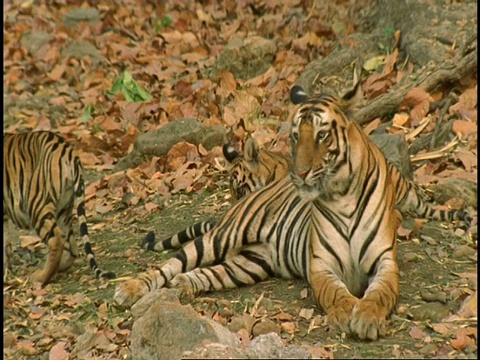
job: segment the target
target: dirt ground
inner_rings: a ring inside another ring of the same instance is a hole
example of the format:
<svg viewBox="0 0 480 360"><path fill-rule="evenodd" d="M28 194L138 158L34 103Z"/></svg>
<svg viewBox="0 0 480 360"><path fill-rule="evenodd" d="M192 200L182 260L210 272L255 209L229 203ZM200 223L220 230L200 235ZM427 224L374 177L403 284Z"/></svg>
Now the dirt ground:
<svg viewBox="0 0 480 360"><path fill-rule="evenodd" d="M470 243L467 236L456 236L446 223L429 222L410 240L399 239L399 262L401 271L400 294L396 313L391 316L386 337L374 342L364 342L342 337L328 331L304 281L275 279L251 287L207 294L192 301L194 308L206 316L213 316L220 303L231 302L232 319L249 311L263 293L263 299L260 304L268 318L281 325L275 314L290 313L296 328L292 331L281 330L281 336L287 343L326 348L334 358L431 358L476 358L476 349L466 346L462 352L451 347L457 332L439 330L446 318L458 312L465 298L476 289L476 266L476 254L458 252ZM43 261L40 251L33 253L18 248L13 257L14 269L4 287L4 355L6 359L20 359L31 355L39 359L47 359L51 345L63 340L67 351L80 351L81 335L96 325L94 334L104 331L118 332L111 348L88 342L89 351L78 358L132 358L128 348L132 320L129 312L112 305L115 281L108 283L92 279L87 264L80 259L68 273L59 275L57 281L40 294L26 280L37 264ZM172 234L199 220L219 217L229 206L227 190L199 195L176 195L164 203L164 209L144 219L129 218L129 210L118 211L105 217L117 220L89 219L92 240L96 242L95 251L102 268L114 271L120 280L144 270L151 264L160 262L172 254L145 253L137 244L148 231L154 229L160 239ZM455 326L476 327L476 318L457 318ZM36 343L34 354L18 346L23 338ZM74 302L79 293L88 301ZM118 329L122 329L124 337L119 341ZM56 324L57 334L52 330L52 324ZM310 329L312 321L317 325ZM44 306L46 312L39 311Z"/></svg>

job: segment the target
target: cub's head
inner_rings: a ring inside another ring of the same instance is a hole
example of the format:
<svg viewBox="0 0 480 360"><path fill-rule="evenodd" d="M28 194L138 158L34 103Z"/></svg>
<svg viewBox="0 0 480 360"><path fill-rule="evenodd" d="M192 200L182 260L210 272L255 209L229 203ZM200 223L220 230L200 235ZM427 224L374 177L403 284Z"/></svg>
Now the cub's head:
<svg viewBox="0 0 480 360"><path fill-rule="evenodd" d="M236 151L232 146L227 144L223 146L223 153L227 161L233 165L230 171L230 192L233 200L235 201L252 192L259 190L274 181L282 178L288 174L289 166L289 162L288 158L278 153L260 149L256 140L252 138L248 138L245 143L244 149L243 153Z"/></svg>
<svg viewBox="0 0 480 360"><path fill-rule="evenodd" d="M308 96L300 86L293 86L290 95L291 101L298 106L292 119L291 134L292 165L291 176L294 183L300 190L302 196L315 198L319 193L329 192L325 188L327 181L334 176L345 161L347 134L347 129L350 124L338 106L335 98L325 95Z"/></svg>

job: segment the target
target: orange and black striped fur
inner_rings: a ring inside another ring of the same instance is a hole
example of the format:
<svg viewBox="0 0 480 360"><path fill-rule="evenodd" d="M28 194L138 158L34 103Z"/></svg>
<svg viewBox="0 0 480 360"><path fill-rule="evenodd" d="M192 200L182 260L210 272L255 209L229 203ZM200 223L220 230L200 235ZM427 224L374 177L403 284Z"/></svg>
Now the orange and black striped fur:
<svg viewBox="0 0 480 360"><path fill-rule="evenodd" d="M368 138L357 124L347 119L332 97L324 96L307 96L300 87L293 87L291 94L292 101L299 105L293 117L291 130L292 164L290 176L273 182L263 188L244 197L235 204L212 230L187 244L164 264L117 286L114 297L117 304L126 305L134 303L148 292L165 286L180 287L184 292L193 294L253 284L273 276L303 278L309 282L316 302L326 313L329 324L362 339L375 339L385 334L385 320L394 307L399 291L395 233L397 225L395 206L406 210L412 203L417 209L428 208L427 204L418 205L415 189L386 160L381 152ZM468 213L461 211L442 212L429 209L424 212L434 219L449 218L469 221Z"/></svg>
<svg viewBox="0 0 480 360"><path fill-rule="evenodd" d="M259 148L258 144L254 138L250 137L246 140L243 153L235 150L233 146L226 144L223 147L223 153L226 160L231 164L229 182L230 193L233 202L237 201L241 198L250 193L258 190L264 187L273 181L278 180L288 175L290 163L289 158L279 153ZM145 236L140 245L143 249L151 251L161 252L168 249L174 249L179 248L184 244L204 234L212 229L215 225L215 221L204 221L193 225L164 240L156 242L155 237L155 233L151 231Z"/></svg>
<svg viewBox="0 0 480 360"><path fill-rule="evenodd" d="M4 134L4 165L3 170L4 198L4 211L9 219L18 227L24 229L34 229L38 235L48 247L48 254L44 269L35 272L33 279L40 282L44 285L50 282L58 271L64 271L71 267L75 259L79 255L79 251L72 227L73 219L73 207L77 212L80 228L80 234L89 263L96 276L110 278L114 277L114 273L104 273L98 268L89 239L85 214L84 185L82 174L83 169L79 158L71 145L64 141L60 136L50 132L41 131L22 134ZM9 243L4 243L4 252Z"/></svg>

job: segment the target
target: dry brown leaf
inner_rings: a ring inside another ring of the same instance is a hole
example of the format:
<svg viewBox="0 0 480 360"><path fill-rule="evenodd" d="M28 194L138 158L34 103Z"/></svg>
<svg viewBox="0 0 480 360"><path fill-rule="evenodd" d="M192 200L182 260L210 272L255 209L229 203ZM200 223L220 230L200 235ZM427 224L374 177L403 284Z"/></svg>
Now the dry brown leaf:
<svg viewBox="0 0 480 360"><path fill-rule="evenodd" d="M62 77L65 72L65 65L63 64L58 64L52 69L53 70L46 75L53 81L59 81Z"/></svg>
<svg viewBox="0 0 480 360"><path fill-rule="evenodd" d="M475 293L471 295L466 299L465 300L461 306L460 310L457 312L457 316L458 315L465 318L477 317L477 291L475 291Z"/></svg>
<svg viewBox="0 0 480 360"><path fill-rule="evenodd" d="M382 71L382 74L389 74L393 72L395 68L395 66L398 56L398 50L396 47L395 50L389 55L385 57L385 65Z"/></svg>
<svg viewBox="0 0 480 360"><path fill-rule="evenodd" d="M314 359L334 359L334 355L332 350L328 347L320 346L310 346L305 349L312 355L313 360Z"/></svg>
<svg viewBox="0 0 480 360"><path fill-rule="evenodd" d="M148 212L152 212L151 211L159 209L160 207L159 205L151 202L149 202L145 204L145 208Z"/></svg>
<svg viewBox="0 0 480 360"><path fill-rule="evenodd" d="M313 317L314 309L312 308L308 309L304 308L302 308L299 313L299 317L306 319L304 320L309 320Z"/></svg>
<svg viewBox="0 0 480 360"><path fill-rule="evenodd" d="M284 322L280 325L282 329L282 330L290 334L292 334L296 331L295 330L296 327L294 322Z"/></svg>
<svg viewBox="0 0 480 360"><path fill-rule="evenodd" d="M473 153L470 151L463 149L459 149L455 154L455 155L462 163L465 168L466 171L471 172L473 169L477 167L477 155Z"/></svg>
<svg viewBox="0 0 480 360"><path fill-rule="evenodd" d="M301 290L300 295L300 299L306 299L308 296L308 288L305 288Z"/></svg>
<svg viewBox="0 0 480 360"><path fill-rule="evenodd" d="M473 133L477 134L477 124L467 120L455 120L453 124L452 130L456 135L460 137L467 136Z"/></svg>
<svg viewBox="0 0 480 360"><path fill-rule="evenodd" d="M288 313L283 312L274 316L273 318L279 321L291 321L293 320L293 316L292 315Z"/></svg>
<svg viewBox="0 0 480 360"><path fill-rule="evenodd" d="M167 162L169 171L176 171L180 169L186 162L192 162L199 161L199 154L196 146L192 144L185 142L179 142L172 146L167 154Z"/></svg>
<svg viewBox="0 0 480 360"><path fill-rule="evenodd" d="M36 355L38 352L33 341L29 340L22 340L17 342L16 347L19 352L23 355L30 356Z"/></svg>
<svg viewBox="0 0 480 360"><path fill-rule="evenodd" d="M472 350L474 351L478 348L477 347L474 340L468 335L473 335L476 339L477 335L477 329L475 328L458 328L457 331L456 339L451 340L450 343L453 348L459 350L463 350L468 347Z"/></svg>
<svg viewBox="0 0 480 360"><path fill-rule="evenodd" d="M237 83L232 73L226 70L221 70L218 76L219 76L220 81L219 86L217 89L217 94L218 94L226 98L227 97L231 95L235 92L237 85Z"/></svg>
<svg viewBox="0 0 480 360"><path fill-rule="evenodd" d="M442 323L435 323L431 325L431 326L434 331L442 335L447 335L450 331L452 327L450 324Z"/></svg>
<svg viewBox="0 0 480 360"><path fill-rule="evenodd" d="M392 120L394 125L401 126L408 126L407 124L410 117L407 113L401 112L403 113L399 113L395 114Z"/></svg>
<svg viewBox="0 0 480 360"><path fill-rule="evenodd" d="M431 102L431 98L430 94L423 89L418 87L411 89L405 96L400 106L400 108L414 108L417 104L421 103L426 100Z"/></svg>
<svg viewBox="0 0 480 360"><path fill-rule="evenodd" d="M67 352L65 348L67 343L64 341L59 341L58 343L53 346L50 350L49 355L49 360L66 360L70 359L70 355L69 352Z"/></svg>
<svg viewBox="0 0 480 360"><path fill-rule="evenodd" d="M413 338L419 340L423 340L427 335L425 332L418 327L416 326L413 326L409 332L409 335Z"/></svg>

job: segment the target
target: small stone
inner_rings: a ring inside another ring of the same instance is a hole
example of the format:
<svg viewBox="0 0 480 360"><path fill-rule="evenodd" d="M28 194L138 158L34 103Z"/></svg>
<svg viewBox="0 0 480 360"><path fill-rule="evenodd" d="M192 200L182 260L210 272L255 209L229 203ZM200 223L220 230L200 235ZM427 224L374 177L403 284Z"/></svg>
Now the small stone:
<svg viewBox="0 0 480 360"><path fill-rule="evenodd" d="M470 256L472 256L476 254L476 250L467 245L460 245L454 250L453 254L453 258L458 259L466 259Z"/></svg>
<svg viewBox="0 0 480 360"><path fill-rule="evenodd" d="M273 333L271 332L279 334L281 330L280 326L274 322L268 319L266 319L263 321L255 324L252 331L252 335L255 337L264 334Z"/></svg>
<svg viewBox="0 0 480 360"><path fill-rule="evenodd" d="M417 254L413 252L408 252L404 254L403 254L402 258L404 262L411 262L416 260L417 258Z"/></svg>

